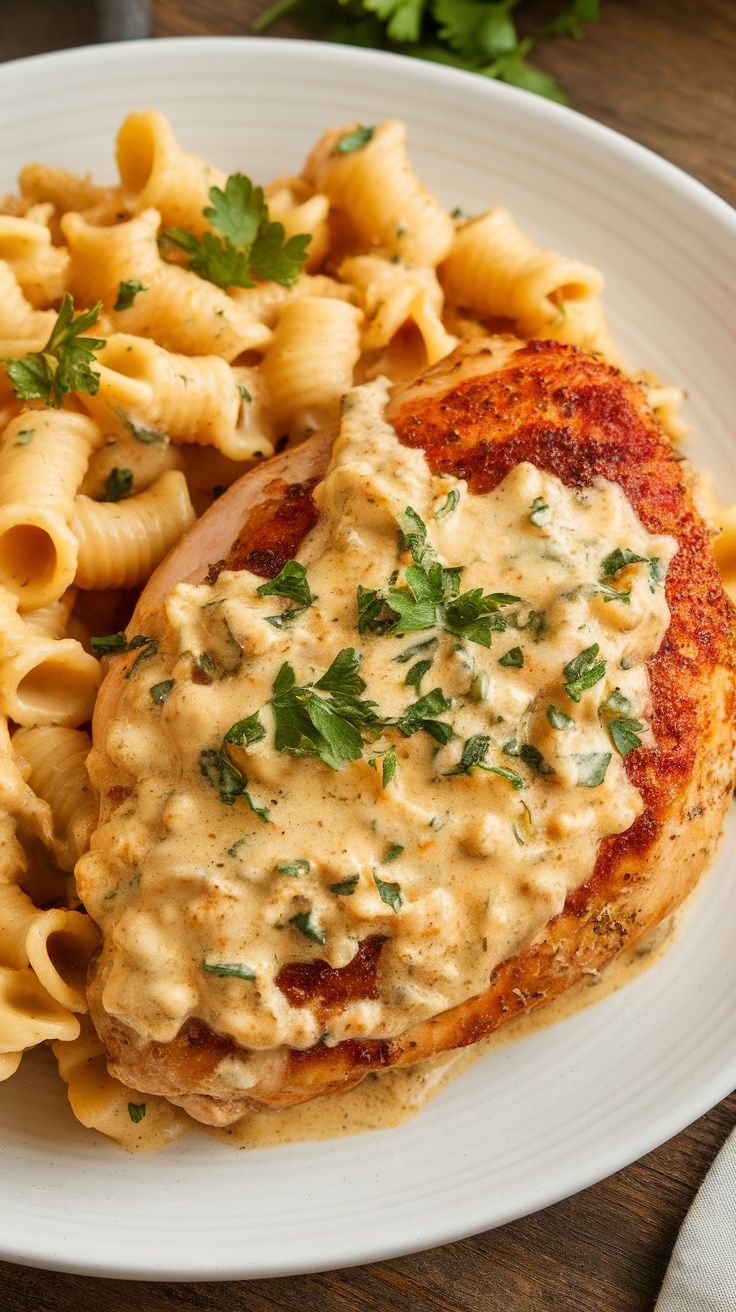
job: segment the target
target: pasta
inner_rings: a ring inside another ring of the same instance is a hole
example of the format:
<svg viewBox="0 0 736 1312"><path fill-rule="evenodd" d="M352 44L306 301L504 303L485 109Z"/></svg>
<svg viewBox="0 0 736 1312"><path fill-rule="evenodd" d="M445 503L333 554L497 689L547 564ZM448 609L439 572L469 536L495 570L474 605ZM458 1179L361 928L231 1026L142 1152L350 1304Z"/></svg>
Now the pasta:
<svg viewBox="0 0 736 1312"><path fill-rule="evenodd" d="M441 360L460 341L502 327L521 337L547 336L620 361L601 305L602 273L580 260L540 249L501 205L472 220L458 220L427 190L409 162L403 123L332 128L317 142L300 176L279 177L262 193L185 150L160 112L129 113L116 139L119 182L109 186L35 162L22 169L19 195L0 204L0 440L0 771L0 1081L13 1075L26 1048L51 1041L77 1119L129 1148L164 1145L186 1131L189 1119L169 1102L128 1089L106 1072L104 1049L85 1014L85 974L99 934L76 895L73 872L97 825L97 802L84 764L92 743L87 730L102 672L88 638L125 625L136 590L201 512L250 465L338 420L342 398L354 383L386 373L393 382ZM87 318L75 337L70 385L52 390L65 371L54 343L68 296ZM653 406L673 439L683 437L678 390L642 374ZM231 205L250 196L251 247L234 245L214 208L226 191ZM736 595L736 508L716 514L724 533L716 549ZM47 392L32 388L48 369Z"/></svg>

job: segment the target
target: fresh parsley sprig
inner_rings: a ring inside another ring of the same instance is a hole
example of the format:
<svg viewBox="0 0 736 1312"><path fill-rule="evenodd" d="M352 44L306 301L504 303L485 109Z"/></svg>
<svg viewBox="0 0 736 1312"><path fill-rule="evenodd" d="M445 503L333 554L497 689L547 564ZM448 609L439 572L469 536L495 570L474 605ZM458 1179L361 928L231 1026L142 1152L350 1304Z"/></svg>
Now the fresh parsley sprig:
<svg viewBox="0 0 736 1312"><path fill-rule="evenodd" d="M579 23L597 20L600 0L564 0L557 14L538 31L521 39L513 14L521 0L278 0L253 23L253 31L261 32L284 15L292 14L310 29L331 40L361 46L373 46L477 72L563 102L567 98L555 80L528 60L538 41L563 35L579 39L583 34Z"/></svg>
<svg viewBox="0 0 736 1312"><path fill-rule="evenodd" d="M270 702L274 718L274 745L277 751L286 751L296 755L314 755L335 770L339 770L347 763L358 759L362 754L364 732L380 731L381 722L375 711L376 703L359 697L367 685L358 672L362 656L353 648L345 648L340 651L324 675L314 683L297 687L295 672L289 662L283 662L274 682Z"/></svg>
<svg viewBox="0 0 736 1312"><path fill-rule="evenodd" d="M74 298L66 291L55 324L45 345L39 352L32 352L21 358L4 359L8 375L16 395L21 400L43 399L49 407L59 408L65 395L73 390L95 395L99 389L100 375L90 368L95 359L95 352L105 346L105 339L81 336L97 321L102 307L102 302L74 317Z"/></svg>
<svg viewBox="0 0 736 1312"><path fill-rule="evenodd" d="M259 586L256 590L258 595L262 597L273 595L286 598L296 604L287 608L279 615L266 617L268 622L277 628L282 628L294 622L316 599L312 593L307 578L307 572L304 565L294 560L289 560L275 578Z"/></svg>
<svg viewBox="0 0 736 1312"><path fill-rule="evenodd" d="M399 637L409 633L437 627L457 638L490 647L493 631L504 631L507 622L499 612L501 608L519 602L519 597L504 593L484 593L480 586L460 594L461 567L445 567L433 558L435 553L427 538L426 526L413 507L408 507L399 519L400 549L411 553L412 561L405 570L405 587L397 587L391 583L385 597L376 590L359 586L357 593L358 629L362 636L369 633Z"/></svg>
<svg viewBox="0 0 736 1312"><path fill-rule="evenodd" d="M298 234L286 240L283 224L271 220L262 187L255 187L244 174L236 173L228 177L224 190L213 186L208 192L211 205L202 212L216 232L205 231L200 238L187 229L173 227L165 228L160 236L186 252L190 269L204 279L223 289L233 286L253 288L258 280L271 280L288 287L295 282L306 261L311 234Z"/></svg>

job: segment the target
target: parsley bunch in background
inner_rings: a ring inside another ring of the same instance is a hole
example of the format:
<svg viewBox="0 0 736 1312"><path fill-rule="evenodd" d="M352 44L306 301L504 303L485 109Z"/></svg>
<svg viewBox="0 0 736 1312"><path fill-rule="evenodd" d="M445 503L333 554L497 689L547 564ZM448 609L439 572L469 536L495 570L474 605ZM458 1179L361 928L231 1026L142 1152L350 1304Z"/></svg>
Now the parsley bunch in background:
<svg viewBox="0 0 736 1312"><path fill-rule="evenodd" d="M521 0L279 0L253 23L253 29L259 33L288 13L321 35L336 42L393 51L479 73L563 102L567 99L555 79L530 63L528 57L537 41L564 34L578 39L582 36L581 21L592 22L598 18L599 0L565 0L558 14L533 35L521 38L513 15Z"/></svg>

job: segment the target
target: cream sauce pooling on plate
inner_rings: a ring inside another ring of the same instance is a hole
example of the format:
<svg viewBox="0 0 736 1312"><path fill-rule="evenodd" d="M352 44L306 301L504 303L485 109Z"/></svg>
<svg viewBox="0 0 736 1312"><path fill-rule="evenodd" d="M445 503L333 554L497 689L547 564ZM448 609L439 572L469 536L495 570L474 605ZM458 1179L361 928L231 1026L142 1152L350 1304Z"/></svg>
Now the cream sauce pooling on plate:
<svg viewBox="0 0 736 1312"><path fill-rule="evenodd" d="M519 464L488 496L473 496L461 480L431 475L422 452L404 448L383 418L387 387L381 379L349 394L328 474L315 493L320 520L297 554L306 571L292 598L258 594L265 581L247 572L223 572L214 585L179 584L166 601L166 636L131 675L91 767L101 793L118 783L133 791L101 827L78 870L84 902L105 933L103 1005L146 1038L166 1042L193 1015L246 1048L306 1047L354 1038L391 1036L484 990L492 967L534 937L593 868L600 839L629 827L643 807L626 777L621 754L634 737L646 744L649 695L644 661L657 650L670 619L662 584L675 544L645 532L619 487L604 480L577 492L529 464ZM328 1021L316 1005L294 1006L276 980L289 963L320 960L344 968L367 937L383 937L377 996L354 999ZM257 1080L254 1062L230 1060L220 1073L244 1091Z"/></svg>

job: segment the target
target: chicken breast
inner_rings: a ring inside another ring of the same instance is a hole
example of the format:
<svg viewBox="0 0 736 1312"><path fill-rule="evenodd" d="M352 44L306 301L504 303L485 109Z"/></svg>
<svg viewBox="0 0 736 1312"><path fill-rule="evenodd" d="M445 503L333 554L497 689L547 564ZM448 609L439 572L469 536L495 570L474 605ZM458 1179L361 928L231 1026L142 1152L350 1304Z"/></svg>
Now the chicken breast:
<svg viewBox="0 0 736 1312"><path fill-rule="evenodd" d="M76 872L81 896L103 931L103 947L92 968L89 1004L113 1074L137 1089L163 1094L205 1123L228 1124L255 1106L284 1107L354 1086L367 1075L475 1042L599 969L675 909L713 859L734 782L734 610L722 588L686 465L675 456L636 383L572 346L491 338L463 346L409 386L348 397L340 435L320 434L246 475L207 512L152 576L127 632L137 645L113 661L97 702L91 774L101 796L101 824Z"/></svg>

